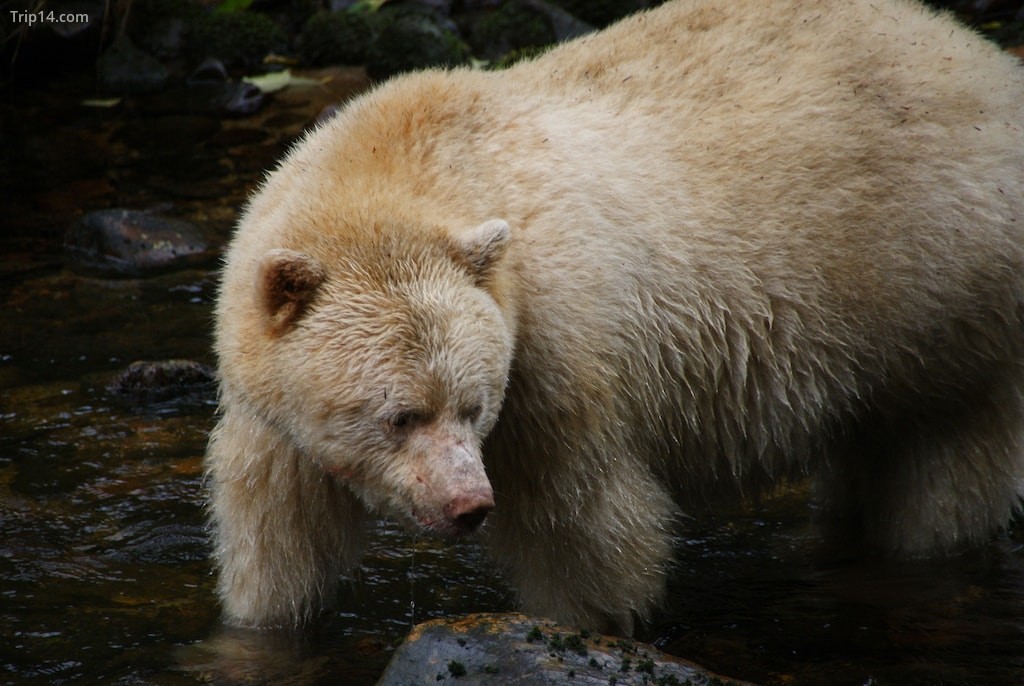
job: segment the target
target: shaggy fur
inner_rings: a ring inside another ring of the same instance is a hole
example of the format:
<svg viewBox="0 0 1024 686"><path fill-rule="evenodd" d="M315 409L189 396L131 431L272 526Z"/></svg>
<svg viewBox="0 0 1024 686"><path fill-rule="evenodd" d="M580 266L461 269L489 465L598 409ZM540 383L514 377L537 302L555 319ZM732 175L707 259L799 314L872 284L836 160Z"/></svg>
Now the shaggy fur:
<svg viewBox="0 0 1024 686"><path fill-rule="evenodd" d="M904 0L696 0L670 3L503 72L429 72L396 79L352 103L293 150L247 208L228 255L216 317L223 409L208 455L220 593L229 620L247 626L307 621L331 599L338 573L359 563L362 525L369 511L446 535L469 532L494 507L483 533L497 561L507 569L526 610L572 624L629 632L635 617L647 617L663 595L673 524L681 512L724 495L751 494L780 478L811 473L826 509L881 549L907 555L941 554L983 539L1009 520L1024 489L1024 79L1017 62L951 20Z"/></svg>

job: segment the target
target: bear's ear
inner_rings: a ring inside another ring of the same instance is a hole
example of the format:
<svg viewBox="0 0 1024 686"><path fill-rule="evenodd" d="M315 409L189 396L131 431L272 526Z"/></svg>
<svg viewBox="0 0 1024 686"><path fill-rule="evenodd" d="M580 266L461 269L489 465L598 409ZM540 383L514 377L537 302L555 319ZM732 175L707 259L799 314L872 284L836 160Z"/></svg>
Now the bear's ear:
<svg viewBox="0 0 1024 686"><path fill-rule="evenodd" d="M508 245L510 230L507 222L500 219L492 219L482 223L470 231L455 238L456 258L465 265L476 278L478 283L484 282L490 274L494 266L505 252Z"/></svg>
<svg viewBox="0 0 1024 686"><path fill-rule="evenodd" d="M274 249L267 252L260 263L257 273L257 292L271 328L275 333L283 330L300 316L325 278L324 270L316 259L305 253L287 249Z"/></svg>

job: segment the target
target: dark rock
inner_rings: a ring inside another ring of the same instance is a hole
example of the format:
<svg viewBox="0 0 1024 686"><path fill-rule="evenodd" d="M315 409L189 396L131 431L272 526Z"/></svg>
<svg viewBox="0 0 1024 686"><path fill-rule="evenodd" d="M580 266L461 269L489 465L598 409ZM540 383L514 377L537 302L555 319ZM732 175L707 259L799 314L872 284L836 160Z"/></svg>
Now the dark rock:
<svg viewBox="0 0 1024 686"><path fill-rule="evenodd" d="M390 10L386 7L377 13L375 20L378 30L376 38L368 51L366 62L367 73L374 79L381 80L402 72L433 67L452 67L469 63L470 51L453 29L451 22L430 13L398 8Z"/></svg>
<svg viewBox="0 0 1024 686"><path fill-rule="evenodd" d="M435 686L439 683L482 684L497 686L517 684L577 684L585 686L606 686L611 683L621 686L703 684L739 685L745 683L718 676L690 662L664 654L648 644L601 635L582 633L547 621L516 614L478 614L461 618L430 621L416 626L393 656L377 686Z"/></svg>
<svg viewBox="0 0 1024 686"><path fill-rule="evenodd" d="M392 0L393 5L416 6L441 16L447 16L451 14L453 0Z"/></svg>
<svg viewBox="0 0 1024 686"><path fill-rule="evenodd" d="M594 26L603 27L629 14L660 4L662 0L559 0L553 2L572 15Z"/></svg>
<svg viewBox="0 0 1024 686"><path fill-rule="evenodd" d="M250 83L230 80L227 68L221 60L216 58L207 58L186 78L188 88L184 101L192 111L241 116L252 114L259 110L266 101L266 96L258 87Z"/></svg>
<svg viewBox="0 0 1024 686"><path fill-rule="evenodd" d="M466 27L465 33L475 55L484 59L493 60L514 51L521 51L543 47L553 43L556 38L550 22L545 13L519 0L512 0L504 3L496 10L481 12Z"/></svg>
<svg viewBox="0 0 1024 686"><path fill-rule="evenodd" d="M266 99L266 95L256 86L250 83L242 82L235 82L226 85L220 95L219 99L215 100L215 104L223 113L236 116L243 116L255 113L262 107Z"/></svg>
<svg viewBox="0 0 1024 686"><path fill-rule="evenodd" d="M206 59L190 73L186 80L187 86L219 84L226 83L229 79L228 71L221 60L212 57Z"/></svg>
<svg viewBox="0 0 1024 686"><path fill-rule="evenodd" d="M560 42L570 40L594 31L594 25L585 21L580 20L576 16L553 4L542 0L521 0L522 4L538 12L542 13L547 17L556 40Z"/></svg>
<svg viewBox="0 0 1024 686"><path fill-rule="evenodd" d="M154 93L163 89L168 79L168 71L158 60L136 47L127 36L121 36L101 55L97 62L97 81L99 89L106 94L127 95Z"/></svg>
<svg viewBox="0 0 1024 686"><path fill-rule="evenodd" d="M213 57L219 59L230 68L251 68L262 63L263 57L272 52L281 50L288 44L284 32L271 18L257 12L214 12L195 23L189 38L189 52L198 59Z"/></svg>
<svg viewBox="0 0 1024 686"><path fill-rule="evenodd" d="M172 359L161 361L138 361L134 362L112 379L107 388L108 392L130 401L143 403L160 402L175 399L212 399L215 394L215 373L212 368L191 360Z"/></svg>
<svg viewBox="0 0 1024 686"><path fill-rule="evenodd" d="M139 211L123 209L110 209L87 213L65 237L65 248L74 261L74 265L90 271L128 275L134 275L201 264L211 259L214 253L207 239L198 227L188 222Z"/></svg>
<svg viewBox="0 0 1024 686"><path fill-rule="evenodd" d="M340 11L338 12L320 12L313 15L307 22L299 39L300 53L304 62L312 66L322 66L336 64L361 64L365 61L366 55L373 38L373 29L365 13L353 11Z"/></svg>
<svg viewBox="0 0 1024 686"><path fill-rule="evenodd" d="M209 81L198 80L181 87L171 87L161 93L141 100L133 105L137 111L150 115L186 114L214 117L222 117L226 115L247 115L258 111L267 102L267 96L253 84L234 80L214 81L212 71L202 78L210 78ZM216 127L220 125L213 122L212 126Z"/></svg>
<svg viewBox="0 0 1024 686"><path fill-rule="evenodd" d="M183 57L191 28L205 16L204 9L200 3L177 0L136 0L131 5L127 15L127 32L136 44L145 47L146 51L161 59L168 60L176 60Z"/></svg>

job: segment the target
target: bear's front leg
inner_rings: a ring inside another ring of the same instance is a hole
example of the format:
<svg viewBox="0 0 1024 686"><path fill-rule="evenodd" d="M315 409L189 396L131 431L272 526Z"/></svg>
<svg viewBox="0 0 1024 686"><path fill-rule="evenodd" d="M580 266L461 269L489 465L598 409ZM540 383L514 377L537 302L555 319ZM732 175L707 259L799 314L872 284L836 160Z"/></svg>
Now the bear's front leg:
<svg viewBox="0 0 1024 686"><path fill-rule="evenodd" d="M255 416L244 416L240 409L229 405L211 437L206 466L209 483L215 559L219 574L218 589L227 622L249 627L297 626L310 620L332 602L340 573L356 564L363 549L365 511L352 495L307 456L300 454L288 440Z"/></svg>
<svg viewBox="0 0 1024 686"><path fill-rule="evenodd" d="M547 481L548 487L534 484L510 492L502 486L494 489L504 497L499 501L486 534L492 554L508 570L524 611L575 627L631 636L635 618L646 620L664 597L667 571L673 556L672 531L678 517L676 506L663 487L644 469L635 472L625 465L633 462L626 460L603 465L600 477L580 475L580 481Z"/></svg>

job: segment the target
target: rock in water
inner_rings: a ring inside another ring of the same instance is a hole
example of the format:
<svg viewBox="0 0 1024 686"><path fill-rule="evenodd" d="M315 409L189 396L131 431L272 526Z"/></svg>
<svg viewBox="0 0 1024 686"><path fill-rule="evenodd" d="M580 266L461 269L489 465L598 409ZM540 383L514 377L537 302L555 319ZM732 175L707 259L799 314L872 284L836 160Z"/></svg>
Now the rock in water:
<svg viewBox="0 0 1024 686"><path fill-rule="evenodd" d="M710 684L737 685L744 683L716 675L690 662L662 653L650 645L603 635L579 632L551 622L518 614L475 614L461 618L434 620L417 625L396 652L376 686L435 686L440 683L501 685L570 683L585 686L606 686L611 683L621 686L660 684L677 686Z"/></svg>
<svg viewBox="0 0 1024 686"><path fill-rule="evenodd" d="M173 399L185 399L214 396L215 373L210 367L191 360L172 359L160 361L137 361L132 363L114 378L107 387L108 391L127 400L140 403L157 402Z"/></svg>
<svg viewBox="0 0 1024 686"><path fill-rule="evenodd" d="M74 260L73 266L92 271L130 275L140 275L148 272L193 266L211 259L213 254L209 242L198 227L191 223L142 211L123 209L108 209L88 213L67 233L65 247Z"/></svg>

